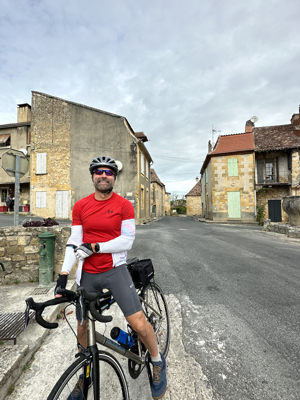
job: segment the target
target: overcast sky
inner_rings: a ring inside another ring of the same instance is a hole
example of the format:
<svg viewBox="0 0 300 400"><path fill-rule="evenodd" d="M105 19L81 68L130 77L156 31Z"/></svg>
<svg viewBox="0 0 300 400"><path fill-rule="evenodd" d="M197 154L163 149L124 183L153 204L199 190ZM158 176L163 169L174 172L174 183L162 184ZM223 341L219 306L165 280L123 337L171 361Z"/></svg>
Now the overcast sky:
<svg viewBox="0 0 300 400"><path fill-rule="evenodd" d="M300 0L83 0L0 0L0 125L17 121L17 103L31 103L31 90L38 91L126 117L135 131L144 131L149 140L146 145L154 161L153 167L168 192L184 195L194 186L207 152L207 142L212 139L212 126L218 131L215 136L244 132L245 122L253 116L259 117L256 126L288 124L292 115L299 112L300 96Z"/></svg>

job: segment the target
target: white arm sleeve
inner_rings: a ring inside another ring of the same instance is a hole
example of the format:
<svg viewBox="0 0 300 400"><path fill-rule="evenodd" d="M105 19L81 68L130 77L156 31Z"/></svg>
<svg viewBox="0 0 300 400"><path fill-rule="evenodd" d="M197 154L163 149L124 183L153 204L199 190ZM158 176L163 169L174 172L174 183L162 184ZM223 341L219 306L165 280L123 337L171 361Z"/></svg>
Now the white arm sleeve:
<svg viewBox="0 0 300 400"><path fill-rule="evenodd" d="M127 251L131 249L133 243L135 238L135 219L130 219L128 220L123 220L121 226L121 235L107 242L99 243L100 247L100 253L115 253L123 251Z"/></svg>
<svg viewBox="0 0 300 400"><path fill-rule="evenodd" d="M66 272L69 273L77 260L76 255L75 257L74 249L71 247L67 246L66 248L64 261L62 267L62 272ZM71 235L68 240L67 244L78 246L82 244L83 238L83 229L81 225L76 225L71 227Z"/></svg>

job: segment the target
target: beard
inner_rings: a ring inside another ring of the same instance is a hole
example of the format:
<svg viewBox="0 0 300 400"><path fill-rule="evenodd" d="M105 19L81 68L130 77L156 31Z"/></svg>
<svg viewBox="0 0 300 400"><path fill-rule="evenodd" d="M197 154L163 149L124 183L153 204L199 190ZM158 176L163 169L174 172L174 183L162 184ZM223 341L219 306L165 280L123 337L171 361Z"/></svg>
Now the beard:
<svg viewBox="0 0 300 400"><path fill-rule="evenodd" d="M93 180L94 185L95 189L101 193L106 193L112 189L114 185L114 181L111 181L105 178L101 178L97 180Z"/></svg>

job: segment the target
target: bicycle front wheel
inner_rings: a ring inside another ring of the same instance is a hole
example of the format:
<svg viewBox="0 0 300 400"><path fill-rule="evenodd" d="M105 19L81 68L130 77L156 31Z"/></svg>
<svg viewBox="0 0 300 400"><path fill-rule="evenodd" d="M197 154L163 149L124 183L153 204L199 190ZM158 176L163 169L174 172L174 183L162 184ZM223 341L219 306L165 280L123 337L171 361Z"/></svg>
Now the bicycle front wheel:
<svg viewBox="0 0 300 400"><path fill-rule="evenodd" d="M156 335L159 346L160 352L166 357L168 353L170 342L170 331L169 314L166 301L161 289L156 283L150 282L146 287L142 289L141 296L143 300L142 303L142 308L146 317L148 321L152 326Z"/></svg>
<svg viewBox="0 0 300 400"><path fill-rule="evenodd" d="M47 399L48 400L71 400L79 398L83 400L94 400L94 394L92 379L83 379L83 369L88 363L91 369L93 368L91 358L89 362L85 359L78 359L65 371L56 384ZM99 400L129 400L129 391L124 373L119 363L114 356L106 352L100 352L99 357L100 377L99 375L100 396ZM80 389L83 396L79 397ZM87 391L87 395L83 394Z"/></svg>

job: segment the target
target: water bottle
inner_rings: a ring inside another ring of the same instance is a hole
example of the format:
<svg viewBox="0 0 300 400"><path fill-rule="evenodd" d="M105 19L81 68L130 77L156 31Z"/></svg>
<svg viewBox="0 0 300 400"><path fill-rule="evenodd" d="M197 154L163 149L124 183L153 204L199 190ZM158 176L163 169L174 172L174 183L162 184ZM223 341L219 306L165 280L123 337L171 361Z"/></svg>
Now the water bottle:
<svg viewBox="0 0 300 400"><path fill-rule="evenodd" d="M125 332L119 328L117 327L112 328L112 329L110 334L112 339L116 340L119 343L124 347L128 349L129 349L133 346L134 342L134 340L132 336L129 333Z"/></svg>

